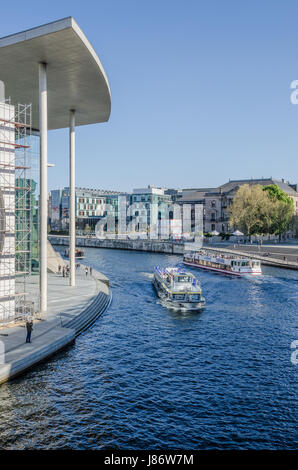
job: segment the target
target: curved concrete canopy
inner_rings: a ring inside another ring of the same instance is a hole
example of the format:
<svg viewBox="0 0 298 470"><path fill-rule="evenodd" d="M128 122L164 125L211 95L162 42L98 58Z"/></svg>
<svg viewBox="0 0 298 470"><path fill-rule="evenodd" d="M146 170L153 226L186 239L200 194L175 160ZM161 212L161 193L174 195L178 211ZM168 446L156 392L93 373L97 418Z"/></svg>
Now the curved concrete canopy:
<svg viewBox="0 0 298 470"><path fill-rule="evenodd" d="M111 101L109 84L103 68L97 55L89 42L73 18L69 17L0 39L0 79L5 83L6 97L11 97L13 104L32 104L32 128L39 129L39 101L38 96L39 86L38 63L42 62L47 63L48 112L48 129L56 129L69 127L69 111L73 108L76 112L76 126L109 121Z"/></svg>

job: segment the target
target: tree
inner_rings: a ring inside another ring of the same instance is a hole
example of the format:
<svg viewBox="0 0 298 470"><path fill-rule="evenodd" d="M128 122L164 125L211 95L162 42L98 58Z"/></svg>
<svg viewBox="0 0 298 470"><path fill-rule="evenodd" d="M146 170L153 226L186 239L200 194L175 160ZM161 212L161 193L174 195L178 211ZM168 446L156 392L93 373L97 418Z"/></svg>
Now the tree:
<svg viewBox="0 0 298 470"><path fill-rule="evenodd" d="M272 184L264 187L263 191L267 193L269 197L273 204L271 232L279 235L281 239L281 235L288 230L293 220L294 214L294 203L292 198L291 198L277 185Z"/></svg>
<svg viewBox="0 0 298 470"><path fill-rule="evenodd" d="M281 238L281 234L288 230L293 221L294 209L293 200L276 185L270 185L263 187L259 185L251 185L245 184L239 188L234 197L233 202L230 208L230 225L241 230L249 236L258 233L262 234L269 233L278 234Z"/></svg>
<svg viewBox="0 0 298 470"><path fill-rule="evenodd" d="M269 197L273 200L278 200L292 206L294 205L293 202L292 198L291 198L283 191L281 189L277 184L272 184L263 187L263 191L266 191L269 195Z"/></svg>
<svg viewBox="0 0 298 470"><path fill-rule="evenodd" d="M230 215L230 225L242 231L250 237L252 235L256 233L269 233L272 221L272 209L273 203L266 192L264 192L261 185L252 185L244 184L239 188L234 197L229 211Z"/></svg>

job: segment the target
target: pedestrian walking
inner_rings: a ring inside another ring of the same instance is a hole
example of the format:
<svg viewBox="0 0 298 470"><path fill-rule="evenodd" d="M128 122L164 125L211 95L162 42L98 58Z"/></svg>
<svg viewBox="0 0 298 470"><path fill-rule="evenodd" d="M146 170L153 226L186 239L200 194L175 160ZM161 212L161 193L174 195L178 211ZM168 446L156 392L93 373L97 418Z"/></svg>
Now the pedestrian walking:
<svg viewBox="0 0 298 470"><path fill-rule="evenodd" d="M65 266L63 266L63 270L62 271L63 277L65 277Z"/></svg>
<svg viewBox="0 0 298 470"><path fill-rule="evenodd" d="M85 269L86 277L88 276L88 268L86 265Z"/></svg>
<svg viewBox="0 0 298 470"><path fill-rule="evenodd" d="M89 269L90 275L92 275L92 269L91 265Z"/></svg>
<svg viewBox="0 0 298 470"><path fill-rule="evenodd" d="M58 268L58 274L61 274L61 266L59 263Z"/></svg>
<svg viewBox="0 0 298 470"><path fill-rule="evenodd" d="M26 328L27 334L26 339L26 343L31 343L31 336L33 328L33 320L31 316L29 316L26 320Z"/></svg>

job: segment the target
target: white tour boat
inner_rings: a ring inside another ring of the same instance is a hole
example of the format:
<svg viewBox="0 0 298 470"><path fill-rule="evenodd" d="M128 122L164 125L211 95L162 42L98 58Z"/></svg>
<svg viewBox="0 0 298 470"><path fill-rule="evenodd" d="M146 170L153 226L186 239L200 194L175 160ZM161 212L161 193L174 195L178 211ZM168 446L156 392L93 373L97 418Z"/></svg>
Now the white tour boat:
<svg viewBox="0 0 298 470"><path fill-rule="evenodd" d="M209 252L203 249L197 252L191 252L184 254L183 263L189 266L232 275L241 276L254 276L262 274L261 265L260 261L246 257L237 255L231 255L219 252Z"/></svg>
<svg viewBox="0 0 298 470"><path fill-rule="evenodd" d="M154 270L154 275L153 284L156 290L157 294L165 305L170 308L173 308L184 311L195 310L200 310L204 308L206 302L204 297L202 295L202 290L198 281L193 274L185 271L182 268L170 267L163 269L157 266Z"/></svg>

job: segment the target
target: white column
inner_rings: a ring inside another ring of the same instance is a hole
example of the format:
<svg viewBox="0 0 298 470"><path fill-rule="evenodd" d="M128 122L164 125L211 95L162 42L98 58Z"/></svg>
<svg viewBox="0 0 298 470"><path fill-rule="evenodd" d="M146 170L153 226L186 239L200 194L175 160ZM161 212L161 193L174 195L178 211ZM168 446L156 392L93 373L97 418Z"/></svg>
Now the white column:
<svg viewBox="0 0 298 470"><path fill-rule="evenodd" d="M69 186L70 190L69 201L69 252L70 274L70 286L75 286L75 110L70 110L69 142L69 171L70 181Z"/></svg>
<svg viewBox="0 0 298 470"><path fill-rule="evenodd" d="M47 223L48 219L47 208L47 163L47 135L48 125L47 120L48 116L47 109L47 86L46 63L39 63L39 117L40 139L40 205L39 209L40 227L40 309L43 314L47 311Z"/></svg>

